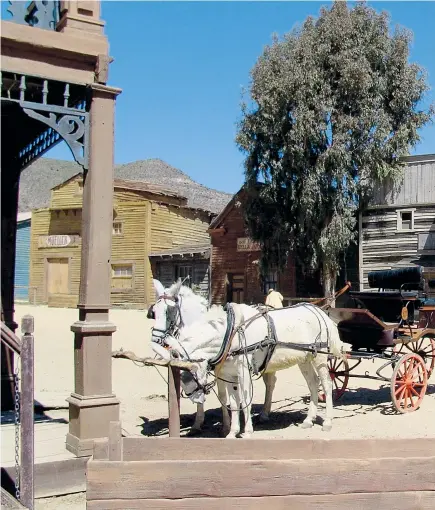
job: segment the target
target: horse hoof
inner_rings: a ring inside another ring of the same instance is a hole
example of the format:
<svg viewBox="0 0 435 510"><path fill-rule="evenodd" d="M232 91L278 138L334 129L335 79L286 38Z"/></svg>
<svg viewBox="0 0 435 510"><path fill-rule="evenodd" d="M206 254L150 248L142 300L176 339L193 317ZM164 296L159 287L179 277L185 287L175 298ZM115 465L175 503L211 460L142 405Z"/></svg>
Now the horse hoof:
<svg viewBox="0 0 435 510"><path fill-rule="evenodd" d="M250 439L252 437L252 433L245 433L247 432L243 433L240 436L241 438L246 439Z"/></svg>
<svg viewBox="0 0 435 510"><path fill-rule="evenodd" d="M332 424L324 424L322 427L322 431L328 432L332 430Z"/></svg>
<svg viewBox="0 0 435 510"><path fill-rule="evenodd" d="M237 436L234 434L229 434L224 438L227 439L237 439Z"/></svg>
<svg viewBox="0 0 435 510"><path fill-rule="evenodd" d="M203 431L199 428L193 428L193 427L189 430L188 435L189 436L196 436L201 434L202 432Z"/></svg>
<svg viewBox="0 0 435 510"><path fill-rule="evenodd" d="M301 428L304 429L309 429L313 427L313 423L311 421L305 422L305 421L301 424Z"/></svg>

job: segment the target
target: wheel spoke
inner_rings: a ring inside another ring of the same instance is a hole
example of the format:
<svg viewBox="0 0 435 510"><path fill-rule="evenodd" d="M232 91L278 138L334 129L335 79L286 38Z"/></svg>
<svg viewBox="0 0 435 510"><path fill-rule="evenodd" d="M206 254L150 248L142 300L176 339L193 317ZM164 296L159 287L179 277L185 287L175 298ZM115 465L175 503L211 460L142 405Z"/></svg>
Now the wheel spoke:
<svg viewBox="0 0 435 510"><path fill-rule="evenodd" d="M409 388L412 393L417 397L420 398L420 393L417 392L413 386L412 386Z"/></svg>
<svg viewBox="0 0 435 510"><path fill-rule="evenodd" d="M406 387L405 383L402 384L402 385L398 387L396 385L395 390L395 391L396 397L398 393L405 387Z"/></svg>

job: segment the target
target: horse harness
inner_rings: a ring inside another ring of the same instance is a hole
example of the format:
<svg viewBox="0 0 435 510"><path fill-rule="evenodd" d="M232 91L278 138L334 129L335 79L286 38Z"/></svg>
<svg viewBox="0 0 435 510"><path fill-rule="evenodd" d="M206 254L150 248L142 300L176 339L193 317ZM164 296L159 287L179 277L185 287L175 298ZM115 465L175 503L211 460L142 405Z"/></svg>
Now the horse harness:
<svg viewBox="0 0 435 510"><path fill-rule="evenodd" d="M322 342L318 341L321 335L322 324L320 323L318 311L314 311L315 305L312 311L316 316L319 322L320 327L320 331L313 344L304 344L280 342L278 339L275 326L273 319L269 313L273 308L269 306L258 306L259 312L249 319L244 321L236 327L234 327L235 317L234 311L230 303L226 305L227 319L227 328L221 348L215 358L208 361L208 370L213 370L218 374L225 361L229 358L253 353L249 367L250 370L255 376L263 374L277 346L311 353L315 356L318 354L329 354L329 331L327 327L328 337L326 342ZM261 341L249 346L246 345L245 330L257 320L262 317L266 320L268 332L266 337ZM230 352L232 341L237 333L245 345L235 350ZM308 305L305 303L301 303L285 308L294 308ZM328 351L322 351L325 347ZM324 318L320 316L324 322ZM278 310L284 310L284 308Z"/></svg>

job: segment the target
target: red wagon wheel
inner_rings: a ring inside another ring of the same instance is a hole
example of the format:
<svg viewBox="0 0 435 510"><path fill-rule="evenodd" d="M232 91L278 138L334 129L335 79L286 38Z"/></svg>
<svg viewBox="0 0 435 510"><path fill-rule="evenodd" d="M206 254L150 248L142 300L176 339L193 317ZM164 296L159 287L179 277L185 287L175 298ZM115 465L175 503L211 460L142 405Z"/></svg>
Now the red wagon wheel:
<svg viewBox="0 0 435 510"><path fill-rule="evenodd" d="M393 405L398 412L403 413L411 412L417 410L420 406L427 389L427 371L423 359L418 355L414 353L410 353L401 357L398 361L394 369L390 388Z"/></svg>
<svg viewBox="0 0 435 510"><path fill-rule="evenodd" d="M402 354L413 353L417 354L422 358L425 363L427 374L428 380L435 369L435 339L431 336L425 335L417 340L410 342L396 345L392 351L396 354Z"/></svg>
<svg viewBox="0 0 435 510"><path fill-rule="evenodd" d="M349 378L349 365L347 360L339 358L328 358L328 365L330 376L332 381L333 389L333 400L334 402L340 399L344 394L348 384ZM319 401L325 402L326 396L324 392L319 392Z"/></svg>

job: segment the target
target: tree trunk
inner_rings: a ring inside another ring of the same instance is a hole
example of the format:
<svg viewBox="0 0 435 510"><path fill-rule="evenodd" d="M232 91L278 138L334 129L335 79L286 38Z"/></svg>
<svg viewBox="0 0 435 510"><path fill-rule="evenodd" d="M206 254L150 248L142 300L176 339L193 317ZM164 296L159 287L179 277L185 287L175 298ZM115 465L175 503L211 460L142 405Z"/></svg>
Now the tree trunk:
<svg viewBox="0 0 435 510"><path fill-rule="evenodd" d="M323 288L324 296L330 298L335 295L335 287L337 274L336 273L327 262L323 262ZM330 307L335 307L335 300L329 300Z"/></svg>

